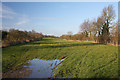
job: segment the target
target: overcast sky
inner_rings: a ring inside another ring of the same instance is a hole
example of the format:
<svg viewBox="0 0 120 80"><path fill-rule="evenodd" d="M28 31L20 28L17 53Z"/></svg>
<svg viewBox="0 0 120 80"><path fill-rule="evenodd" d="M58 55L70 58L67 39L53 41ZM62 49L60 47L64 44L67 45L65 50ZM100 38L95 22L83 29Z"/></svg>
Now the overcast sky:
<svg viewBox="0 0 120 80"><path fill-rule="evenodd" d="M115 7L114 8L116 15L116 21L118 18L118 3L116 2L2 2L2 16L1 15L0 17L2 17L2 24L3 29L8 29L13 28L21 30L24 30L31 31L32 29L36 31L37 32L41 32L44 34L59 36L63 34L65 34L69 31L71 31L75 34L79 32L80 30L80 24L86 19L91 19L89 20L95 19L99 16L101 15L102 9L110 4L111 4Z"/></svg>

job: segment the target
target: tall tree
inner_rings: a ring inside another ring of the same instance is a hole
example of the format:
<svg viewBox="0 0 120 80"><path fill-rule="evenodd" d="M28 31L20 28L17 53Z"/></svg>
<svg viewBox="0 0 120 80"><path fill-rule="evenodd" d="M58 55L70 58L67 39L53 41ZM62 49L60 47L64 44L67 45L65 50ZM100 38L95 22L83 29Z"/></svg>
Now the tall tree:
<svg viewBox="0 0 120 80"><path fill-rule="evenodd" d="M72 34L73 34L70 30L69 32L67 32L69 40L70 39L72 39Z"/></svg>
<svg viewBox="0 0 120 80"><path fill-rule="evenodd" d="M118 41L119 36L118 27L118 22L116 22L113 26L111 32L111 36L112 36L111 38L111 42L115 44L118 44L119 39Z"/></svg>
<svg viewBox="0 0 120 80"><path fill-rule="evenodd" d="M80 26L82 33L84 33L84 34L87 38L89 34L90 25L89 22L89 18L88 20L85 20Z"/></svg>
<svg viewBox="0 0 120 80"><path fill-rule="evenodd" d="M109 34L110 36L109 30L110 26L112 23L112 22L115 18L115 12L112 5L108 5L110 6L104 8L102 12L102 19L104 22L102 28L102 34L101 32L102 36L101 34L102 41L105 43L108 43L110 41L110 37Z"/></svg>

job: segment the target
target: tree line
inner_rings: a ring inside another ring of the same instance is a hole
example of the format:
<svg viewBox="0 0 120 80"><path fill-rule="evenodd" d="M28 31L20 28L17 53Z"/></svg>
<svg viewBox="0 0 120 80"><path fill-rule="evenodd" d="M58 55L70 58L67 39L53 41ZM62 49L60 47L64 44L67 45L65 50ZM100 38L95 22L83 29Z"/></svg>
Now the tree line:
<svg viewBox="0 0 120 80"><path fill-rule="evenodd" d="M23 31L12 29L11 29L8 31L1 30L0 32L2 32L2 47L6 47L7 46L19 44L33 41L37 41L42 39L44 37L42 33L38 33L33 30L31 31Z"/></svg>
<svg viewBox="0 0 120 80"><path fill-rule="evenodd" d="M119 29L118 26L118 21L114 22L116 14L115 16L115 12L112 5L109 5L103 9L101 15L96 19L90 20L88 19L84 20L84 21L80 26L80 32L77 34L72 35L72 32L68 32L68 34L66 35L59 36L61 37L59 38L66 39L80 40L83 41L81 40L86 41L84 40L89 41L93 41L106 44L110 43L112 44L119 45L120 41L119 39L120 37L118 30Z"/></svg>
<svg viewBox="0 0 120 80"><path fill-rule="evenodd" d="M52 35L44 35L44 38L59 38L59 37Z"/></svg>

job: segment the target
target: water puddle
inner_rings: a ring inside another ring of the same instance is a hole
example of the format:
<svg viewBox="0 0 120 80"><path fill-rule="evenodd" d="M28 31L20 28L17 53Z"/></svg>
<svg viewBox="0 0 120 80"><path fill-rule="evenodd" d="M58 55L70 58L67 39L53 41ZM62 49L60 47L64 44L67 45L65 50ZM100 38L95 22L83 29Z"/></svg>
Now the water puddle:
<svg viewBox="0 0 120 80"><path fill-rule="evenodd" d="M29 65L23 67L27 67L26 70L31 71L31 74L28 74L30 75L25 78L45 78L52 77L53 76L55 72L54 73L53 69L57 69L58 65L65 59L57 60L58 59L52 60L48 60L36 59L32 59L34 60L30 60L28 61Z"/></svg>
<svg viewBox="0 0 120 80"><path fill-rule="evenodd" d="M64 59L58 60L57 59L53 60L47 60L37 59L33 59L28 61L28 65L24 65L22 69L21 70L11 71L5 74L4 77L5 78L49 78L54 76L55 71L53 70L57 69L57 68Z"/></svg>

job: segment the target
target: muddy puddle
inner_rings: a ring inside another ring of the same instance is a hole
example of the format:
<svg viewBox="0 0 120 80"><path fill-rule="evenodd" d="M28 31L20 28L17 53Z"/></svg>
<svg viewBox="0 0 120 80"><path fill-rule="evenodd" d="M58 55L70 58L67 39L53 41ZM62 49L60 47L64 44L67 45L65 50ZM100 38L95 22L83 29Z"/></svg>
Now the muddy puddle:
<svg viewBox="0 0 120 80"><path fill-rule="evenodd" d="M29 65L27 66L23 66L28 68L26 69L32 71L32 73L26 78L45 78L52 77L53 76L55 72L54 73L53 69L56 69L59 63L60 63L65 59L57 60L58 59L52 60L44 60L38 59L34 59L29 61Z"/></svg>
<svg viewBox="0 0 120 80"><path fill-rule="evenodd" d="M5 77L12 78L49 78L54 76L55 72L54 70L57 69L57 68L64 59L58 60L57 59L53 60L47 60L37 59L33 59L28 61L28 65L24 65L22 70L19 70L11 72L6 74Z"/></svg>

